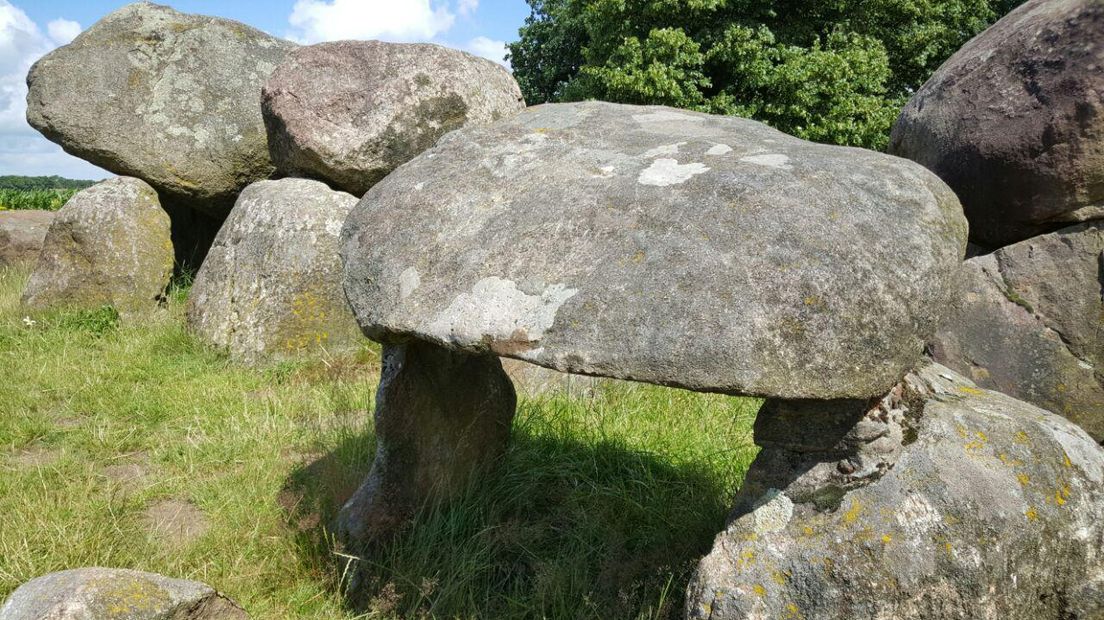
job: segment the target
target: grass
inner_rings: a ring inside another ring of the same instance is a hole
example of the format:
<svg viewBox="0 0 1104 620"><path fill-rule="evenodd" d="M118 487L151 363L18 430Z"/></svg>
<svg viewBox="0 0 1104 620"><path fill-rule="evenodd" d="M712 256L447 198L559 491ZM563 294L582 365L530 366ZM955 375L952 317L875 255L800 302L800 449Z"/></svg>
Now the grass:
<svg viewBox="0 0 1104 620"><path fill-rule="evenodd" d="M183 289L170 296L169 307L125 324L110 309L26 315L17 305L26 272L0 271L0 498L0 600L24 581L47 572L90 565L132 568L208 582L241 603L254 618L479 618L483 617L624 618L679 617L688 575L723 525L729 501L754 454L750 429L759 402L616 382L602 383L592 393L521 399L510 450L499 468L451 505L425 508L409 532L365 558L351 559L335 553L325 527L368 470L374 448L371 417L379 351L369 344L355 355L252 369L240 367L192 339L182 327ZM193 505L205 524L197 538L182 540L157 531L146 511L168 499ZM356 612L341 595L354 580ZM141 475L121 480L120 466Z"/></svg>
<svg viewBox="0 0 1104 620"><path fill-rule="evenodd" d="M46 189L38 190L0 189L0 211L7 210L44 210L55 211L61 209L71 197L79 191L75 189Z"/></svg>

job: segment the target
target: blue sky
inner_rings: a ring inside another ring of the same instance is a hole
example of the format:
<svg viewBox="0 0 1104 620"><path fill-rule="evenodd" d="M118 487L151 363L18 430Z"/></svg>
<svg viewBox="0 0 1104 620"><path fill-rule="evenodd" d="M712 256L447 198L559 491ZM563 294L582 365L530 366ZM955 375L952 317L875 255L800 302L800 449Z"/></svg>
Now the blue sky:
<svg viewBox="0 0 1104 620"><path fill-rule="evenodd" d="M181 11L233 18L275 35L306 43L340 39L379 39L393 41L432 41L501 61L504 42L513 41L530 9L524 0L160 0ZM128 3L120 0L0 0L0 174L59 175L75 178L100 179L110 174L62 152L60 148L44 139L25 123L25 72L37 58L68 41L108 13Z"/></svg>

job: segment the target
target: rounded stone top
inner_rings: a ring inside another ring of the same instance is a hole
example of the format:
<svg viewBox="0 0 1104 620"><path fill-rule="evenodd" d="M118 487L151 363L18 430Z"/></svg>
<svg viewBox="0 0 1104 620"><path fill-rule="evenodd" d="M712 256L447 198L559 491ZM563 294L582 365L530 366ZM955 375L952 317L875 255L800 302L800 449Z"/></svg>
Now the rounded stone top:
<svg viewBox="0 0 1104 620"><path fill-rule="evenodd" d="M893 129L889 152L919 162L938 174L959 195L969 219L972 240L989 247L1001 247L1061 228L1067 223L1104 218L1104 3L1097 0L1029 0L973 39L943 64L905 106Z"/></svg>
<svg viewBox="0 0 1104 620"><path fill-rule="evenodd" d="M520 88L510 73L497 63L457 50L431 44L406 44L375 41L336 41L298 48L274 71L262 90L262 108L268 131L272 158L281 174L317 178L359 197L394 169L434 145L441 136L466 124L484 124L516 113L525 106Z"/></svg>
<svg viewBox="0 0 1104 620"><path fill-rule="evenodd" d="M170 7L137 1L105 16L67 45L54 50L35 63L28 75L27 122L69 153L121 175L135 176L188 206L224 215L245 185L273 174L260 106L260 88L270 73L296 45L232 20L178 12Z"/></svg>
<svg viewBox="0 0 1104 620"><path fill-rule="evenodd" d="M937 177L915 163L871 151L809 143L750 120L670 109L591 102L539 106L488 126L459 129L376 185L349 215L342 234L346 292L365 334L384 343L419 338L459 350L517 358L561 371L636 380L697 390L785 398L857 398L883 394L915 364L953 296L955 277L965 249L966 223L956 197Z"/></svg>

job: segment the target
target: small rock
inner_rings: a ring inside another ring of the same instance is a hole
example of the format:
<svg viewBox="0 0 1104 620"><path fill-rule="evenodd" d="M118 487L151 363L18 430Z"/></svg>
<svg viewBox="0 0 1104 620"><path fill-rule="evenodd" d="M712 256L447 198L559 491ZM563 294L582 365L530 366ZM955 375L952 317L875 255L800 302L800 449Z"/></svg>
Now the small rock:
<svg viewBox="0 0 1104 620"><path fill-rule="evenodd" d="M82 568L48 574L28 582L17 589L0 610L0 620L247 620L248 616L237 604L202 583L168 578L160 575L129 570L101 568Z"/></svg>
<svg viewBox="0 0 1104 620"><path fill-rule="evenodd" d="M944 64L910 100L893 128L889 152L921 163L939 175L959 196L970 221L970 240L996 248L1074 223L1104 217L1104 43L1104 6L1096 0L1029 0L966 44Z"/></svg>
<svg viewBox="0 0 1104 620"><path fill-rule="evenodd" d="M21 264L33 264L38 257L48 229L55 216L55 212L31 210L15 210L13 211L0 211L0 267L13 266Z"/></svg>
<svg viewBox="0 0 1104 620"><path fill-rule="evenodd" d="M496 63L460 51L431 44L401 44L372 41L339 41L298 48L275 70L264 87L262 101L272 157L282 175L317 178L359 197L394 169L434 145L441 136L466 124L483 124L513 114L525 107L520 89L510 73Z"/></svg>
<svg viewBox="0 0 1104 620"><path fill-rule="evenodd" d="M209 523L205 515L192 503L178 500L164 500L151 505L144 514L147 528L154 537L171 546L178 547L186 546L201 537L209 529Z"/></svg>
<svg viewBox="0 0 1104 620"><path fill-rule="evenodd" d="M161 299L172 275L173 259L169 218L161 208L156 192L144 182L135 178L117 177L97 184L76 194L56 215L46 236L40 256L23 294L23 304L32 307L93 307L110 304L123 314L154 308Z"/></svg>
<svg viewBox="0 0 1104 620"><path fill-rule="evenodd" d="M228 351L233 358L250 364L324 350L331 352L353 349L363 340L342 289L342 269L338 249L341 226L356 202L354 196L332 190L322 183L301 178L254 183L243 192L214 243L192 286L187 308L188 327L201 338Z"/></svg>

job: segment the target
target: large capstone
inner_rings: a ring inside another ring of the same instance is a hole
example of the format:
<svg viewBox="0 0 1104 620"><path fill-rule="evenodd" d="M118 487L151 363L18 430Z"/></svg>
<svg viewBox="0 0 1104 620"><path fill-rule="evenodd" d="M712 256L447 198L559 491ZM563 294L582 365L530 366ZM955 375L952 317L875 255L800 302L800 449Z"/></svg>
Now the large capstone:
<svg viewBox="0 0 1104 620"><path fill-rule="evenodd" d="M34 263L40 253L47 231L55 216L55 212L36 210L15 210L13 211L0 211L0 267Z"/></svg>
<svg viewBox="0 0 1104 620"><path fill-rule="evenodd" d="M173 271L173 247L171 242L169 217L161 207L155 190L140 179L117 177L97 184L76 194L56 215L47 233L40 255L23 294L23 303L32 307L94 307L109 305L125 314L154 308L163 297Z"/></svg>
<svg viewBox="0 0 1104 620"><path fill-rule="evenodd" d="M846 433L829 422L820 434L787 439L780 431L785 421L799 415L807 425L830 417L809 415L812 403L783 404L765 408L756 424L756 442L764 446L737 498L731 522L700 565L688 591L688 617L718 620L782 618L940 620L967 618L1104 618L1104 451L1081 429L1060 417L1004 395L982 389L948 369L932 364L909 376L894 392L875 404ZM841 405L821 403L828 410Z"/></svg>
<svg viewBox="0 0 1104 620"><path fill-rule="evenodd" d="M109 14L73 41L40 59L30 70L27 117L30 124L70 153L116 173L141 178L186 207L204 209L222 218L232 205L235 197L248 183L269 177L274 169L269 157L259 98L262 83L295 45L231 20L180 13L171 8L141 1Z"/></svg>
<svg viewBox="0 0 1104 620"><path fill-rule="evenodd" d="M17 589L0 609L0 620L247 620L247 614L235 603L205 584L170 578L155 574L123 569L83 568L48 574L28 582Z"/></svg>
<svg viewBox="0 0 1104 620"><path fill-rule="evenodd" d="M1104 69L1104 5L1096 0L1030 0L972 40L946 62L911 99L893 129L889 152L920 162L943 178L960 197L970 222L971 240L996 248L1075 222L1104 217Z"/></svg>
<svg viewBox="0 0 1104 620"><path fill-rule="evenodd" d="M951 300L966 240L966 225L956 196L934 175L915 163L869 151L805 142L753 121L670 109L591 102L539 106L488 126L459 129L376 185L351 214L342 233L347 293L362 328L371 339L397 343L414 336L455 350L513 357L565 372L607 376L708 391L797 398L853 398L882 394L913 367Z"/></svg>
<svg viewBox="0 0 1104 620"><path fill-rule="evenodd" d="M399 44L374 41L343 41L298 48L273 73L263 90L263 110L273 159L283 175L315 177L359 197L394 169L434 145L442 135L467 124L484 124L515 113L524 107L521 91L510 73L497 63L456 50L429 44Z"/></svg>
<svg viewBox="0 0 1104 620"><path fill-rule="evenodd" d="M338 351L354 348L362 338L342 289L342 269L338 251L339 235L345 218L358 201L351 195L331 190L324 183L302 179L257 182L244 190L216 239L192 286L186 314L191 330L205 340L228 351L235 359L250 363L289 357L312 351Z"/></svg>
<svg viewBox="0 0 1104 620"><path fill-rule="evenodd" d="M1064 416L1077 423L1099 441L1104 441L1104 257L1104 223L1079 225L1024 241L966 261L964 268L965 293L960 312L949 319L933 340L932 355L936 360L973 379L980 386L1008 394Z"/></svg>

